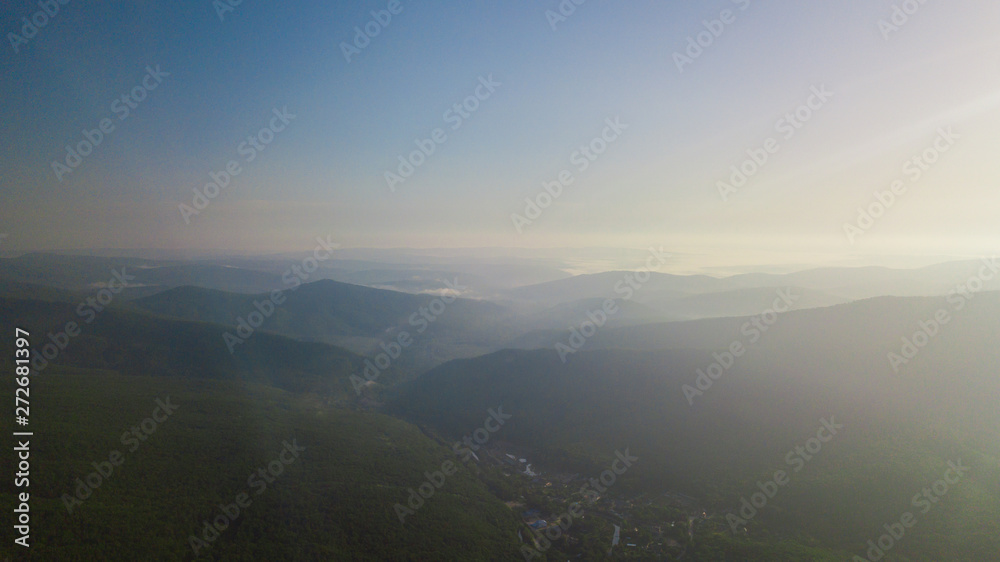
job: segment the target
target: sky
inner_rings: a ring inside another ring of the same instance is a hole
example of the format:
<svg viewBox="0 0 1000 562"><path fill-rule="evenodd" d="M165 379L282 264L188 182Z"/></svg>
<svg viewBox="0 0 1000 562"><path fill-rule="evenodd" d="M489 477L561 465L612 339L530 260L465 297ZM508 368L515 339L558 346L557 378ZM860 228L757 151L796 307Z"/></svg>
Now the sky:
<svg viewBox="0 0 1000 562"><path fill-rule="evenodd" d="M9 2L0 20L6 39L0 50L3 137L0 183L0 249L11 251L101 248L149 248L263 253L307 249L316 237L332 235L346 248L665 248L715 267L730 263L882 264L905 255L922 259L988 255L1000 248L1000 169L995 162L1000 128L1000 4L986 0L881 0L638 2L547 0L527 2L253 2L172 2L148 0L108 5L71 1L43 19L39 2ZM213 175L226 185L197 205ZM66 147L84 147L103 136L77 163ZM403 178L400 157L418 164ZM733 166L749 171L743 184ZM45 25L22 30L31 18Z"/></svg>

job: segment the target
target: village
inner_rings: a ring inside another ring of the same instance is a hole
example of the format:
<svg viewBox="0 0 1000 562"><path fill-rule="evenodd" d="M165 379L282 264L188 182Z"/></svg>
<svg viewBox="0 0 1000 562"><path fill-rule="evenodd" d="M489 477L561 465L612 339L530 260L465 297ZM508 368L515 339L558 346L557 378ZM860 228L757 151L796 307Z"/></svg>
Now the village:
<svg viewBox="0 0 1000 562"><path fill-rule="evenodd" d="M519 534L526 559L541 558L546 551L555 550L571 558L586 558L599 552L614 559L655 560L682 560L695 538L696 530L730 532L723 514L712 514L696 499L676 491L631 494L614 486L592 487L589 475L546 471L533 463L525 451L508 443L492 442L478 451L479 466L489 466L498 469L507 483L520 492L518 499L506 502L526 526Z"/></svg>

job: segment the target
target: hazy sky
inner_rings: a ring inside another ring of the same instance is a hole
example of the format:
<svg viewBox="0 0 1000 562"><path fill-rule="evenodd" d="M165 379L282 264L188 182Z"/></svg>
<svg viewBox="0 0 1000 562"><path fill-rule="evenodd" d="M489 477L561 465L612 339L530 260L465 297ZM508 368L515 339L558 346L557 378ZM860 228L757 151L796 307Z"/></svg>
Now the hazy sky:
<svg viewBox="0 0 1000 562"><path fill-rule="evenodd" d="M1000 248L1000 170L996 153L1000 145L1000 3L987 0L881 0L646 2L586 1L553 28L545 11L559 12L560 2L360 2L351 7L323 2L245 2L219 17L211 1L183 2L147 1L120 3L70 2L15 50L11 38L39 9L37 2L9 3L2 17L3 156L0 223L4 250L104 247L215 248L249 251L303 250L317 235L333 234L345 247L646 247L653 244L722 261L825 261L880 254L976 255ZM447 137L409 178L390 191L385 175L439 127ZM898 179L907 190L852 244L843 229ZM233 160L241 173L187 224L179 208ZM566 169L573 180L540 216L518 232L511 219ZM767 162L724 202L716 185L772 138ZM107 117L114 128L75 168L57 175L51 163L67 164L67 145L76 146ZM348 63L341 46L390 4L399 11ZM917 182L906 161L933 146L942 128L954 133L935 163L924 167ZM603 134L616 139L584 170L575 151ZM272 122L282 128L260 153L240 144ZM780 120L810 100L818 109L797 129ZM678 66L678 57L703 30L701 54ZM889 30L894 4L918 10ZM448 109L464 102L476 109L460 121ZM146 98L131 108L116 100L130 91ZM628 129L612 134L605 122L617 118ZM294 117L286 125L272 116L285 107ZM156 78L145 78L148 66L170 74ZM812 96L813 88L833 93L824 101ZM711 23L729 9L728 23Z"/></svg>

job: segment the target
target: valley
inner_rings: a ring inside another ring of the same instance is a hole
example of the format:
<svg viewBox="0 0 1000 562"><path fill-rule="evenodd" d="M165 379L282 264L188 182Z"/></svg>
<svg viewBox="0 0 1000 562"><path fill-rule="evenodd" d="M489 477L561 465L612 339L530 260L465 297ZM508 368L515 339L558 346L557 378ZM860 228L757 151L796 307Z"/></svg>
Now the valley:
<svg viewBox="0 0 1000 562"><path fill-rule="evenodd" d="M11 46L2 62L0 118L0 387L8 407L0 417L0 562L522 562L995 562L1000 559L1000 173L995 155L1000 127L1000 2L900 0L651 2L378 0L323 2L13 0L0 13Z"/></svg>
<svg viewBox="0 0 1000 562"><path fill-rule="evenodd" d="M584 314L594 329L570 354L560 353L557 337L573 342L575 326L563 332L518 315L512 303L402 293L321 279L289 292L235 350L224 341L268 293L246 295L190 286L111 303L83 317L75 305L87 293L11 280L0 302L0 329L11 330L24 317L57 353L34 358L41 435L60 435L58 448L39 438L37 465L46 467L33 494L40 506L36 527L105 534L109 524L82 514L100 512L141 522L150 515L129 499L137 494L159 505L173 531L154 538L167 560L188 548L196 559L213 559L217 549L235 557L268 518L269 504L291 517L280 528L322 512L323 529L338 529L334 543L317 535L297 556L311 558L372 548L364 537L382 536L381 552L412 548L415 532L435 541L441 524L454 525L448 511L475 504L475 517L449 533L450 539L488 524L495 531L461 538L488 559L783 560L842 560L864 551L870 536L951 460L963 461L972 471L892 553L960 553L974 561L997 548L996 533L954 534L953 541L919 531L941 526L993 528L989 513L1000 513L1000 447L993 437L1000 424L995 405L1000 293L981 289L958 311L952 295L873 298L826 307L798 308L796 290L778 287L745 296L767 308L752 316L649 323L611 322L630 302L606 299L605 322ZM123 434L112 474L78 487L115 447L118 433L164 397L177 409L140 437ZM955 316L937 326L899 375L885 358L944 306ZM300 460L263 471L271 483L253 475L254 466L266 467L292 438L306 447ZM135 539L118 530L105 548L127 553ZM519 350L506 345L544 332L549 342ZM58 548L59 534L36 535L39 552ZM111 405L129 405L129 412L116 413ZM182 481L201 482L182 490Z"/></svg>

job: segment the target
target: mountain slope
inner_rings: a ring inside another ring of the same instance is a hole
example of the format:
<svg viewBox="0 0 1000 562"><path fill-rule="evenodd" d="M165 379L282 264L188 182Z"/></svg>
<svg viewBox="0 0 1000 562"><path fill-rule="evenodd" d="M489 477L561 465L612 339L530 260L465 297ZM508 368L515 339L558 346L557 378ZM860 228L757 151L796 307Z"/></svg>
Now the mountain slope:
<svg viewBox="0 0 1000 562"><path fill-rule="evenodd" d="M426 480L425 472L434 472L456 455L423 436L416 427L381 415L330 408L311 398L242 382L120 375L108 372L69 370L57 367L35 378L32 387L31 555L37 560L513 560L519 558L516 521L510 509L491 495L460 461L458 470L401 526L394 507ZM240 493L249 500L212 540L205 540L205 524L233 511ZM154 414L163 420L141 441L122 433ZM13 554L13 527L4 525L0 555ZM0 488L0 503L14 506L12 480ZM107 472L88 494L80 482L98 480L93 462ZM158 401L176 409L168 417L154 411ZM15 446L8 431L0 439L7 450ZM116 450L124 460L116 467L107 462ZM204 540L195 558L191 536ZM78 487L85 500L73 502ZM296 454L285 451L290 443Z"/></svg>
<svg viewBox="0 0 1000 562"><path fill-rule="evenodd" d="M0 329L12 334L15 326L28 330L32 334L33 350L39 355L49 343L51 353L61 341L62 349L50 363L85 368L117 370L127 375L163 376L252 381L294 391L318 393L344 402L355 395L348 377L363 370L362 358L346 350L320 343L303 342L267 333L256 333L245 343L234 347L234 353L230 353L223 336L229 329L219 325L165 319L121 309L109 308L90 316L77 314L78 308L73 304L0 298ZM66 335L68 322L74 322L80 333L75 336ZM35 367L49 363L40 355ZM386 383L394 376L390 373L385 378Z"/></svg>
<svg viewBox="0 0 1000 562"><path fill-rule="evenodd" d="M512 417L505 428L505 438L528 449L541 466L591 474L607 466L616 450L627 448L641 459L616 486L616 492L680 490L697 496L721 514L732 513L780 468L795 476L748 527L750 536L795 536L858 553L883 532L880 525L898 519L913 495L940 478L948 463L961 460L973 470L921 524L892 554L916 559L984 560L1000 549L1000 457L997 365L1000 361L1000 293L982 293L936 332L897 374L886 358L941 308L951 306L946 299L884 298L827 308L786 313L754 344L739 333L745 319L708 320L660 325L641 343L652 350L594 348L627 345L650 327L629 327L600 333L563 363L554 350L508 351L445 364L407 385L389 411L453 435L472 422L483 409L501 404ZM844 426L832 440L792 465L787 459L826 426L823 420ZM732 361L723 354L735 340L748 348ZM718 374L712 380L698 371Z"/></svg>
<svg viewBox="0 0 1000 562"><path fill-rule="evenodd" d="M430 295L417 295L322 280L305 284L283 291L275 306L270 294L242 295L192 287L181 287L131 302L134 307L166 317L211 322L234 327L261 308L274 311L259 329L301 339L330 343L367 355L381 353L381 344L391 345L405 331L413 343L393 364L402 372L414 374L453 358L471 356L494 350L515 333L515 328L508 322L509 312L495 304L465 299L443 298Z"/></svg>

